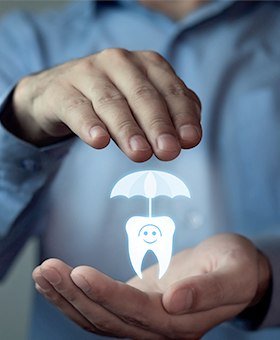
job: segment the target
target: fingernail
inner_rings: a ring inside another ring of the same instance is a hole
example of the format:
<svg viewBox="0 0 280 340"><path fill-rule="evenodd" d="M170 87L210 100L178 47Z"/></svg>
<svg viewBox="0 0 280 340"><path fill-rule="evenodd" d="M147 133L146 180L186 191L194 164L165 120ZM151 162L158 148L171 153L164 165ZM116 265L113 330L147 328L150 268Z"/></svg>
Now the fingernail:
<svg viewBox="0 0 280 340"><path fill-rule="evenodd" d="M103 128L100 126L95 126L90 129L90 134L91 138L95 139L98 138L106 136L108 136L108 132Z"/></svg>
<svg viewBox="0 0 280 340"><path fill-rule="evenodd" d="M140 135L135 135L131 137L129 141L130 148L134 151L147 151L151 149L150 145L148 143L144 137Z"/></svg>
<svg viewBox="0 0 280 340"><path fill-rule="evenodd" d="M52 284L55 285L59 284L62 280L62 279L59 273L53 268L48 268L46 269L42 268L42 273L43 277L47 280Z"/></svg>
<svg viewBox="0 0 280 340"><path fill-rule="evenodd" d="M41 290L45 291L49 291L50 289L49 283L43 278L41 277L36 277L35 283L36 281L35 288L37 284L41 289Z"/></svg>
<svg viewBox="0 0 280 340"><path fill-rule="evenodd" d="M173 309L172 307L172 312L175 313L179 313L184 312L190 310L193 304L193 294L191 289L186 289L188 290L183 290L179 291L173 296L172 301Z"/></svg>
<svg viewBox="0 0 280 340"><path fill-rule="evenodd" d="M39 293L43 294L48 291L44 289L37 283L35 283L35 288Z"/></svg>
<svg viewBox="0 0 280 340"><path fill-rule="evenodd" d="M176 151L181 148L179 143L177 139L173 135L169 134L161 134L157 139L157 145L160 150L165 151Z"/></svg>
<svg viewBox="0 0 280 340"><path fill-rule="evenodd" d="M198 140L201 136L201 132L200 132L199 128L193 125L182 125L179 130L180 138L184 141L194 141Z"/></svg>
<svg viewBox="0 0 280 340"><path fill-rule="evenodd" d="M71 277L76 286L77 286L85 292L89 292L90 290L90 286L89 284L83 276L79 274L72 274L71 272Z"/></svg>

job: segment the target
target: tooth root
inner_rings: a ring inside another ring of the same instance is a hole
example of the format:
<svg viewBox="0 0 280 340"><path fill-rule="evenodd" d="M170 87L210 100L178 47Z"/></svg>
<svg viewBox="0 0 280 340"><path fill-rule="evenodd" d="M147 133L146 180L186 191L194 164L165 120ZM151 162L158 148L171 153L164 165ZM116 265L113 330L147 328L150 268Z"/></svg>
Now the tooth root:
<svg viewBox="0 0 280 340"><path fill-rule="evenodd" d="M132 266L137 275L142 279L142 274L141 269L144 256L148 250L144 249L130 240L129 241L129 254Z"/></svg>
<svg viewBox="0 0 280 340"><path fill-rule="evenodd" d="M138 236L139 229L142 227L143 223L142 224L143 217L133 216L135 217L132 217L128 220L126 225L126 229L128 236L129 255L132 266L137 275L142 279L142 274L141 269L144 256L146 254L147 250L147 249L140 238Z"/></svg>
<svg viewBox="0 0 280 340"><path fill-rule="evenodd" d="M162 234L162 238L159 243L155 246L154 252L158 260L159 266L159 279L163 278L162 277L166 272L169 266L171 259L172 255L173 237L175 230L175 225L172 219L168 217L159 217L158 225L162 226L161 227Z"/></svg>
<svg viewBox="0 0 280 340"><path fill-rule="evenodd" d="M158 260L159 266L159 279L163 278L162 277L166 272L169 266L171 260L172 254L172 243L171 246L169 245L165 245L167 246L162 249L158 250L158 249L154 252ZM172 242L172 240L170 241Z"/></svg>

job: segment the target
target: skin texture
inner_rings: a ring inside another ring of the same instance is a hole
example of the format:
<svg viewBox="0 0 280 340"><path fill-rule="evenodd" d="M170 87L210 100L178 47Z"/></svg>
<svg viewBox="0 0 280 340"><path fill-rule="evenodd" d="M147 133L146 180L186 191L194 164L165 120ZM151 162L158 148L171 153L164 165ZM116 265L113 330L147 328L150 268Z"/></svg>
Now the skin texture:
<svg viewBox="0 0 280 340"><path fill-rule="evenodd" d="M191 148L199 143L202 135L200 123L200 116L201 106L198 98L177 76L173 69L164 58L155 52L149 51L142 51L132 52L122 49L113 48L105 50L94 55L71 61L46 71L23 78L16 87L13 98L13 116L4 122L6 127L20 138L39 146L46 145L75 134L86 143L95 148L102 148L107 147L111 137L123 152L131 159L137 162L147 161L154 153L161 160L172 160L179 155L181 148Z"/></svg>
<svg viewBox="0 0 280 340"><path fill-rule="evenodd" d="M93 268L85 266L72 268L58 259L50 259L44 262L34 270L33 277L37 290L71 319L83 328L91 332L115 337L139 339L199 339L209 330L220 323L234 317L247 307L253 305L261 300L268 286L271 274L268 262L264 256L258 251L250 241L243 237L233 234L221 234L213 237L203 242L194 248L187 249L173 257L171 264L167 273L161 280L157 280L158 267L154 266L144 271L142 280L137 277L133 278L127 283L116 281Z"/></svg>

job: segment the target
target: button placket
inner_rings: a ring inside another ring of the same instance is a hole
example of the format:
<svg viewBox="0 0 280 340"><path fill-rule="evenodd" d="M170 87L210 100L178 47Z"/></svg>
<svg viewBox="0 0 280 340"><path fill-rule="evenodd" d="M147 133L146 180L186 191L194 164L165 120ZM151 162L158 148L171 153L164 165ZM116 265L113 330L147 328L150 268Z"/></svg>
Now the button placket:
<svg viewBox="0 0 280 340"><path fill-rule="evenodd" d="M27 158L28 159L23 159L21 162L21 166L26 170L31 172L35 172L40 170L41 168L39 161L33 159Z"/></svg>

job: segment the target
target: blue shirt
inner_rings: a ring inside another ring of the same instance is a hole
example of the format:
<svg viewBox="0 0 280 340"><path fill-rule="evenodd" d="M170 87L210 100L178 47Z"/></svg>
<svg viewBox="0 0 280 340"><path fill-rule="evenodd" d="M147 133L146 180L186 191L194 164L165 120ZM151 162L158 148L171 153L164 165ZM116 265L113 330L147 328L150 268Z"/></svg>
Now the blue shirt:
<svg viewBox="0 0 280 340"><path fill-rule="evenodd" d="M174 240L175 253L218 232L237 232L255 240L271 261L273 269L273 291L272 302L261 326L280 326L280 151L279 100L280 76L280 46L279 42L280 20L279 4L275 2L212 2L198 9L179 22L173 22L162 14L148 10L134 2L118 2L96 3L84 1L74 3L60 11L51 11L39 16L18 12L3 18L0 25L0 94L3 107L2 114L10 114L5 99L20 78L75 58L82 57L109 47L119 47L131 50L156 50L173 65L178 75L200 96L203 106L204 141L194 150L183 151L177 159L171 162L161 162L154 158L143 164L136 164L127 159L112 142L106 150L96 151L76 139L50 147L39 149L19 140L0 126L0 272L3 276L25 241L32 235L37 235L41 242L41 259L57 256L71 265L88 264L120 280L126 280L134 275L129 263L124 227L129 216L146 214L146 201L139 199L109 199L111 189L118 179L130 172L152 168L173 173L187 183L193 198L186 204L185 199L162 199L155 204L156 212L173 217L176 225ZM96 338L69 321L43 299L35 293L30 339L89 339ZM280 329L261 330L250 334L227 323L208 332L204 339L280 339Z"/></svg>

